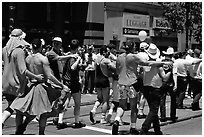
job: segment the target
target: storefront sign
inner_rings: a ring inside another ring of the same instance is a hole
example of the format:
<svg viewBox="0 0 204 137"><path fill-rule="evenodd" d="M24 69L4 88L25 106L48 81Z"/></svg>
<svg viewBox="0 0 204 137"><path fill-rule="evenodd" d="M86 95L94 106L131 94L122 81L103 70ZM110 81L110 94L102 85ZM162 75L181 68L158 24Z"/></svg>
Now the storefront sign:
<svg viewBox="0 0 204 137"><path fill-rule="evenodd" d="M137 14L127 13L123 13L123 34L134 35L138 35L141 30L145 30L149 35L149 16Z"/></svg>
<svg viewBox="0 0 204 137"><path fill-rule="evenodd" d="M162 18L160 18L154 17L153 24L153 28L166 29L170 29L170 25L169 25L168 21Z"/></svg>
<svg viewBox="0 0 204 137"><path fill-rule="evenodd" d="M149 16L137 14L125 13L123 13L123 28L127 28L140 29L144 29L149 30Z"/></svg>
<svg viewBox="0 0 204 137"><path fill-rule="evenodd" d="M123 34L126 35L139 35L139 32L142 30L140 29L126 28L123 28ZM147 34L148 37L149 35L149 30L145 30Z"/></svg>

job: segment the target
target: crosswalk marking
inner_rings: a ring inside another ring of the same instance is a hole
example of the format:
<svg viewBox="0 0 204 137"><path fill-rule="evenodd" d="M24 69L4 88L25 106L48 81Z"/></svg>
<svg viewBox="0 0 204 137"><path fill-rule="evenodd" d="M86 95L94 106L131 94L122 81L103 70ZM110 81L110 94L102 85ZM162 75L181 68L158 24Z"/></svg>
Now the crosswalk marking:
<svg viewBox="0 0 204 137"><path fill-rule="evenodd" d="M98 127L86 126L86 127L83 127L84 129L93 130L93 131L102 132L102 133L112 134L112 131L107 129L103 129L103 128L97 128ZM32 120L33 122L39 122L36 119ZM12 118L15 118L16 117L16 115L11 115ZM47 122L47 123L50 123L50 122ZM70 124L70 123L67 123L67 124ZM25 118L25 117L24 117ZM51 121L52 122L52 121Z"/></svg>

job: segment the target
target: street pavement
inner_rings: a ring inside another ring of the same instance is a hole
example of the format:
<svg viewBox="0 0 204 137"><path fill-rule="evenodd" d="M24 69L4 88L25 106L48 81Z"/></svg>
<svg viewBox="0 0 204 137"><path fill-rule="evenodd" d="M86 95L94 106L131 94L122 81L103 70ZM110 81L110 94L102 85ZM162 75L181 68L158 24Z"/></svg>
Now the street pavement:
<svg viewBox="0 0 204 137"><path fill-rule="evenodd" d="M94 103L96 100L96 95L94 94L82 94L81 113L81 120L86 123L87 126L79 130L70 128L67 130L68 129L57 130L55 126L51 124L52 122L52 118L48 119L47 125L45 133L47 135L67 135L65 134L74 135L111 135L111 125L109 124L100 124L99 121L101 117L101 108L98 109L96 115L96 119L98 120L97 124L92 124L89 119L89 113L92 108ZM195 118L200 117L202 117L202 110L197 111L193 111L190 109L190 105L192 101L192 99L185 98L184 103L188 108L186 109L177 109L177 113L178 119L176 123ZM130 122L130 110L127 110L124 115L123 117L124 125L119 127L119 133L123 135L129 134L128 133L130 125L129 120ZM13 134L15 131L15 120L14 122L15 115L14 115L5 123L5 127L2 131L2 134L7 135ZM68 112L64 118L64 121L69 123L73 123L74 122L73 109L74 103L72 98L71 101L67 112ZM38 134L38 126L37 121L33 121L28 127L25 133L26 134ZM166 111L167 117L169 117L170 113L170 98L171 97L167 96ZM144 119L138 119L137 122L137 128L140 129L142 124L144 121ZM160 122L160 126L165 126L171 124L175 124L171 121L167 121L165 122ZM3 99L2 104L2 112L7 106L5 99ZM148 114L148 109L147 102L144 109L144 114ZM200 99L200 106L202 109L202 99ZM111 120L113 121L115 116L114 112Z"/></svg>

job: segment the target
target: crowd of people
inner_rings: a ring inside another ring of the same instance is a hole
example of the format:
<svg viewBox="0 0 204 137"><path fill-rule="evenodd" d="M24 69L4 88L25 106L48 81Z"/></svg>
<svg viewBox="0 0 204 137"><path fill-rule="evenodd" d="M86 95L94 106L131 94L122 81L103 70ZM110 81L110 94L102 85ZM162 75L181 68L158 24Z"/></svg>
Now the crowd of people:
<svg viewBox="0 0 204 137"><path fill-rule="evenodd" d="M174 122L177 120L176 109L185 109L183 101L185 97L185 93L188 89L190 96L193 92L193 101L191 105L193 111L200 110L199 101L202 95L202 54L200 49L189 50L186 52L174 52L173 47L168 47L167 51L160 51L158 47L153 43L140 42L139 51L134 51L135 45L134 41L127 40L118 52L112 44L105 45L100 48L99 53L95 53L93 45L89 46L80 45L77 39L71 40L68 46L69 51L65 53L62 46L62 39L59 37L53 37L51 46L45 46L45 40L38 38L34 38L30 44L25 41L26 34L20 29L15 29L10 33L10 38L2 51L3 66L2 85L2 92L8 102L8 106L4 111L2 115L2 128L7 119L16 111L16 130L15 134L23 134L28 124L35 118L39 120L39 134L43 135L45 130L47 118L53 117L53 122L58 130L69 126L63 119L72 96L74 103L74 115L75 121L72 128L81 128L87 126L80 119L81 94L97 94L97 98L95 103L90 111L90 122L96 123L96 117L97 108L102 105L100 124L110 123L114 110L116 115L112 124L112 134L117 135L119 130L119 126L124 124L122 118L129 106L131 112L130 119L130 134L147 134L152 124L156 135L163 134L160 128L160 123L169 120ZM169 95L171 100L170 119L166 118L166 96ZM145 119L143 123L140 132L136 127L138 117ZM148 103L149 111L147 115L143 112L146 101Z"/></svg>

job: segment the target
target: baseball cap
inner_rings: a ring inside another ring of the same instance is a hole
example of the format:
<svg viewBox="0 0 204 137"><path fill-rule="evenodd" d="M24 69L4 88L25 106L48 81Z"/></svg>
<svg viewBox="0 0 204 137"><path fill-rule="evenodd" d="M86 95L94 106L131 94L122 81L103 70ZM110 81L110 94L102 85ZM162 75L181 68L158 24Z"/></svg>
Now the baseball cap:
<svg viewBox="0 0 204 137"><path fill-rule="evenodd" d="M55 41L62 42L62 39L60 37L56 37L51 41Z"/></svg>

